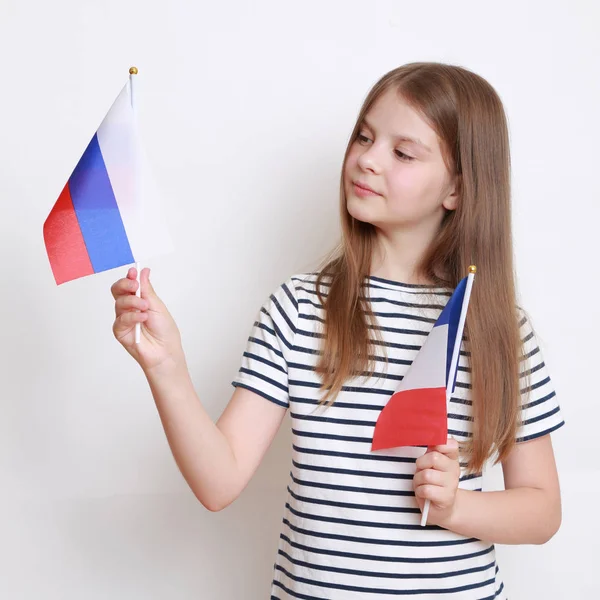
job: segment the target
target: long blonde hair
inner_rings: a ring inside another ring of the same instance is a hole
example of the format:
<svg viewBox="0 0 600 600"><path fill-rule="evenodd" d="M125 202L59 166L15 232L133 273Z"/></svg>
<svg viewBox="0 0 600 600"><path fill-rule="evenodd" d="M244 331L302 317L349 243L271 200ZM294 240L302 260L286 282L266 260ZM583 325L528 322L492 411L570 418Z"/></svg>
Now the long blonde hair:
<svg viewBox="0 0 600 600"><path fill-rule="evenodd" d="M485 461L497 451L497 462L506 457L514 445L519 419L520 384L519 361L523 351L519 331L513 264L510 197L510 159L507 123L501 99L485 79L462 67L430 62L417 62L404 65L387 73L373 87L363 103L345 153L343 167L367 113L377 99L389 89L396 89L403 100L414 108L434 130L439 137L444 160L449 172L459 175L459 201L456 209L445 214L438 233L417 270L436 286L454 288L467 273L469 265L475 264L478 270L466 320L464 344L470 363L473 409L473 437L462 448L468 455L469 472L481 471ZM317 367L325 393L320 403L332 402L349 376L374 372L375 345L368 335L371 328L379 338L370 304L363 293L366 279L370 273L372 254L375 248L375 227L352 217L346 209L343 168L340 183L341 243L320 267L317 284L320 301L325 309L325 334L323 348ZM322 296L321 285L325 277L331 278L327 297Z"/></svg>

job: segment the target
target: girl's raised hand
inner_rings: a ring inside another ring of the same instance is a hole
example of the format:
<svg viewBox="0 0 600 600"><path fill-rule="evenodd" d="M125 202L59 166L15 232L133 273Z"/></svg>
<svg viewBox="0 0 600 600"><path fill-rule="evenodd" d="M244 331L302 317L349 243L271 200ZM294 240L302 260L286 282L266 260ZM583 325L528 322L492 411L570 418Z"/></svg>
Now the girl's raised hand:
<svg viewBox="0 0 600 600"><path fill-rule="evenodd" d="M458 444L453 438L449 437L446 445L429 447L426 453L416 460L416 470L413 482L416 498L422 512L424 508L425 500L429 499L431 503L427 522L442 526L450 520L454 506L459 483L460 471Z"/></svg>
<svg viewBox="0 0 600 600"><path fill-rule="evenodd" d="M115 282L110 289L115 301L115 320L113 324L113 332L116 338L141 366L146 371L170 362L184 360L180 334L176 324L165 305L156 294L149 280L150 269L145 268L140 272L141 298L136 296L138 286L136 269L133 267L128 270L127 276ZM135 323L141 323L140 343L135 343Z"/></svg>

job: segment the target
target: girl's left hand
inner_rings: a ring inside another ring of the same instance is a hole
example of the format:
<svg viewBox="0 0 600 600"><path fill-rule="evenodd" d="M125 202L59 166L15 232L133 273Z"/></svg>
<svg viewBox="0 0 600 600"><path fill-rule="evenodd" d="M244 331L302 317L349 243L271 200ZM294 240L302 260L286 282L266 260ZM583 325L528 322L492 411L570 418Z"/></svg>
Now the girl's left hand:
<svg viewBox="0 0 600 600"><path fill-rule="evenodd" d="M449 436L446 445L429 447L426 453L416 460L416 470L413 481L413 486L419 507L423 511L425 500L430 499L430 505L427 522L441 526L449 522L454 508L459 481L460 473L458 442Z"/></svg>

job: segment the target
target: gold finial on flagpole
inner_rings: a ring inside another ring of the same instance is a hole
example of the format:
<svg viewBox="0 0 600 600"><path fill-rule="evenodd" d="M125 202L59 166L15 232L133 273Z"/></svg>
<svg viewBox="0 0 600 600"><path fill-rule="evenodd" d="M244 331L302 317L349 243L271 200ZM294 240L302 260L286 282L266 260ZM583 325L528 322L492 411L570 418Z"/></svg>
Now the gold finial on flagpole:
<svg viewBox="0 0 600 600"><path fill-rule="evenodd" d="M136 75L138 74L138 70L137 67L131 67L129 70L129 74L132 75Z"/></svg>
<svg viewBox="0 0 600 600"><path fill-rule="evenodd" d="M471 273L475 274L477 270L477 267L474 265L470 265L469 268L469 273Z"/></svg>

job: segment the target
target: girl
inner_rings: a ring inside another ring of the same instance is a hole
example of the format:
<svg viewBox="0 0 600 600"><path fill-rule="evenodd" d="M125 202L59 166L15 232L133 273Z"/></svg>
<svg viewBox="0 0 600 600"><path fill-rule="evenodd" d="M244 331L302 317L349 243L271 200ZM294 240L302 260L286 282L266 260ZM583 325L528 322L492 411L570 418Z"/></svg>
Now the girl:
<svg viewBox="0 0 600 600"><path fill-rule="evenodd" d="M230 402L215 425L207 415L192 386L177 326L150 284L148 268L140 272L142 298L138 298L135 268L111 287L116 303L115 337L139 363L148 379L175 461L199 501L211 511L221 510L238 497L259 465L288 409L292 417L293 459L270 599L359 600L412 595L422 598L506 598L493 544L543 544L558 530L561 519L559 483L549 434L564 423L530 320L516 302L511 235L509 151L507 125L502 103L489 82L464 68L438 63L410 63L385 74L368 94L351 135L343 163L340 191L343 236L339 247L317 272L291 276L263 304L249 338ZM458 367L457 385L448 407L448 444L427 449L406 447L372 453L370 449L376 418L402 379L459 280L467 274L470 263L477 267ZM485 461L502 462L506 490L482 493L481 476ZM426 499L432 501L427 526L420 527L420 515ZM143 323L141 344L134 344L134 324Z"/></svg>

